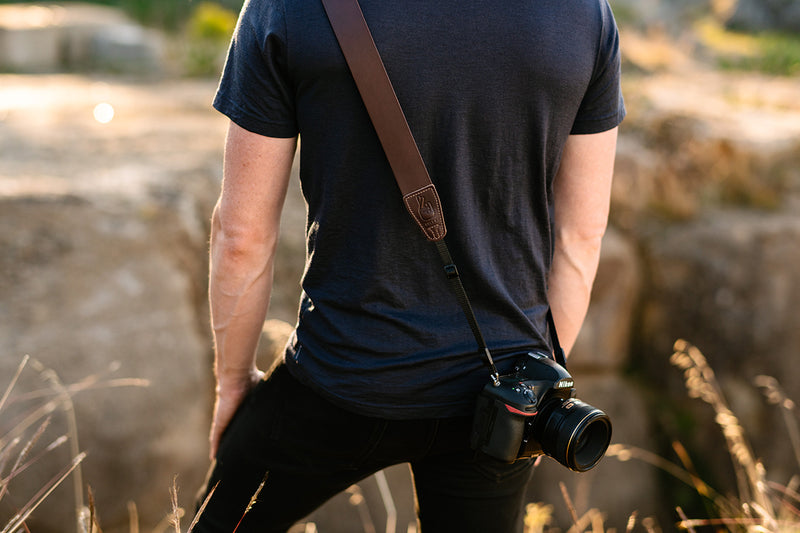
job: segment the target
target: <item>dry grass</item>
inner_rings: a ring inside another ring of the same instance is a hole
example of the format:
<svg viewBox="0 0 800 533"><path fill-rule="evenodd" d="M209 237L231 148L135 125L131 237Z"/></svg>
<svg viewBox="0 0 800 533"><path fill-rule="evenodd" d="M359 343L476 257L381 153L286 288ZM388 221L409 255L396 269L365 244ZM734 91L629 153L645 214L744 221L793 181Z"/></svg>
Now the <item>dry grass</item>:
<svg viewBox="0 0 800 533"><path fill-rule="evenodd" d="M37 464L42 458L70 441L70 434L59 435L40 451L37 446L45 435L52 419L52 414L59 406L63 406L63 398L59 391L54 399L48 400L25 413L12 425L11 429L0 434L0 502L9 492L9 488L13 481L31 467ZM5 533L14 533L26 529L25 523L28 518L55 489L74 473L80 473L80 466L86 455L78 452L64 469L51 479L37 492L10 518L1 531ZM22 361L0 400L0 415L11 402L13 391L23 372L30 362L30 358L26 357ZM53 378L43 369L39 369L43 378L49 380ZM83 508L81 496L78 496L76 508ZM70 425L70 432L74 431L74 426Z"/></svg>
<svg viewBox="0 0 800 533"><path fill-rule="evenodd" d="M560 488L564 502L571 516L572 524L566 533L616 533L617 529L605 527L605 514L600 510L596 508L589 509L585 514L579 515L564 484L560 482ZM561 530L551 526L553 515L553 506L540 503L531 503L526 506L526 514L524 520L524 533L557 533ZM635 510L629 517L626 524L625 533L631 533L635 531L644 531L648 533L661 533L661 530L653 517L638 518L638 514Z"/></svg>
<svg viewBox="0 0 800 533"><path fill-rule="evenodd" d="M709 518L689 518L680 507L676 508L678 528L693 533L704 531L739 533L800 533L800 476L795 476L786 486L768 480L765 466L754 454L739 420L729 407L712 369L698 348L681 339L675 343L671 363L682 371L689 396L702 400L710 405L716 414L715 419L725 439L737 481L735 495L723 495L701 479L687 450L678 442L673 442L673 449L681 464L677 464L641 448L617 444L610 446L607 455L621 461L638 460L653 465L693 488L702 498L710 503ZM798 466L800 466L800 436L794 403L784 392L775 378L767 376L757 376L754 384L761 389L769 403L781 409ZM602 511L593 508L580 517L576 512L566 488L561 485L562 495L572 519L572 524L567 533L613 533L616 529L606 528ZM525 533L554 533L559 530L550 527L553 513L553 506L536 503L528 505L525 521ZM661 529L654 519L649 517L640 520L635 511L630 515L625 532L643 530L649 533L660 533Z"/></svg>
<svg viewBox="0 0 800 533"><path fill-rule="evenodd" d="M675 343L671 363L682 371L689 396L707 402L715 412L715 419L725 439L736 477L736 493L724 496L700 479L688 454L680 443L673 443L673 447L682 464L678 465L642 449L618 445L612 446L607 454L623 461L637 459L654 465L694 488L699 495L711 502L711 517L694 519L687 516L679 506L676 510L679 517L678 527L691 532L702 531L761 533L787 533L800 531L800 495L798 491L800 478L796 476L785 486L768 480L765 466L754 454L739 420L729 407L712 369L699 349L685 341L680 340ZM776 379L766 376L758 376L754 384L761 388L768 402L782 409L797 462L800 467L800 433L794 411L795 405L784 393Z"/></svg>
<svg viewBox="0 0 800 533"><path fill-rule="evenodd" d="M0 533L15 533L19 531L29 531L26 522L33 513L55 490L70 479L73 483L73 494L76 513L76 530L80 533L102 533L97 523L93 496L89 490L87 504L82 493L84 489L81 466L87 454L80 451L72 396L80 391L108 387L135 386L143 387L148 385L147 381L136 379L106 379L100 374L90 376L75 384L64 385L53 370L26 356L22 360L0 398L0 422L9 417L9 425L0 424L0 503L8 495L14 482L27 471L36 467L57 450L68 447L70 458L61 470L44 483L4 524L0 524ZM24 393L16 391L19 380L25 372L33 372L44 384L43 388ZM66 433L54 437L50 436L51 422L58 411L62 411L67 427ZM18 406L17 413L11 413L11 406Z"/></svg>
<svg viewBox="0 0 800 533"><path fill-rule="evenodd" d="M783 533L800 532L800 477L795 477L786 485L768 481L764 464L757 459L735 414L731 411L713 372L700 350L684 341L677 341L671 363L682 371L689 396L709 403L716 415L715 419L725 438L737 480L735 495L724 495L703 481L697 473L689 454L679 442L673 442L673 448L681 464L674 463L643 449L621 445L612 445L606 454L621 461L640 460L659 468L685 483L711 504L710 518L690 518L678 507L678 527L689 532L701 531L759 533ZM110 386L146 386L141 380L105 380L100 376L92 376L78 383L64 386L52 371L25 357L0 398L0 422L6 414L8 405L25 400L40 400L14 420L10 428L0 427L0 501L7 495L11 484L17 477L57 449L67 445L76 450L78 444L71 398L74 393L91 388ZM27 532L26 520L53 491L72 477L75 488L76 528L77 533L102 533L90 487L84 504L80 466L87 455L74 451L70 461L29 499L0 529L0 533ZM782 411L796 460L800 466L800 436L794 402L786 396L776 379L760 375L754 382L763 392L768 402ZM606 528L603 511L594 508L579 516L564 484L559 488L573 522L566 533L616 533L616 529ZM524 533L554 533L559 530L551 526L554 507L540 503L532 503L527 506ZM178 504L177 477L170 492L172 510L150 533L181 532L185 512ZM47 385L47 389L25 393L13 394L19 378L28 369L35 371ZM660 527L652 517L639 518L635 511L628 518L625 532L661 533ZM348 491L352 505L367 514L361 519L365 533L377 529L369 516L359 486L353 486ZM66 413L68 432L47 442L53 416L59 408ZM140 529L136 505L129 503L130 533L139 533ZM186 533L191 532L213 494L212 490L189 525ZM261 488L267 481L266 477L252 497L247 509L256 504ZM316 525L310 522L305 525L305 531L316 531Z"/></svg>
<svg viewBox="0 0 800 533"><path fill-rule="evenodd" d="M26 522L37 508L60 486L71 479L73 483L74 507L76 511L74 531L78 533L102 533L91 487L87 487L85 500L81 466L87 454L79 450L77 426L72 398L74 394L86 390L111 387L148 387L149 382L139 379L109 379L102 374L92 375L77 383L64 385L53 370L26 356L21 362L0 398L0 502L8 495L12 484L21 474L41 464L42 460L58 449L68 446L71 460L28 499L3 525L0 521L0 533L30 532ZM178 505L178 484L176 475L170 490L171 510L149 533L182 533L182 520L187 513ZM26 392L18 391L18 383L25 372L34 373L45 384L44 388ZM60 410L66 420L67 432L46 443L54 415ZM129 533L140 533L138 510L134 502L129 502ZM185 531L191 532L215 491L214 486ZM266 477L251 499L245 515L256 502L261 489L266 481ZM8 409L12 405L22 406L19 416ZM118 367L112 366L108 372L116 371Z"/></svg>

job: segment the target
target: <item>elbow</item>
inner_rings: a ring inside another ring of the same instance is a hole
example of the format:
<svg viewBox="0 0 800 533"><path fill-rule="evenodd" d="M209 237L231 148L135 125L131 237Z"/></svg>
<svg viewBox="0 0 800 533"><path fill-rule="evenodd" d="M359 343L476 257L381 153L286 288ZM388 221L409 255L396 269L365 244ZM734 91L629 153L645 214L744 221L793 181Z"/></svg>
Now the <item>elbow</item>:
<svg viewBox="0 0 800 533"><path fill-rule="evenodd" d="M599 253L602 243L602 241L607 229L607 222L605 221L578 227L556 227L556 245L561 245L570 248L578 248L591 253Z"/></svg>
<svg viewBox="0 0 800 533"><path fill-rule="evenodd" d="M263 227L256 224L238 224L224 218L218 206L212 214L210 243L212 260L220 261L225 260L235 263L258 263L263 264L274 252L278 240L277 231L272 232Z"/></svg>

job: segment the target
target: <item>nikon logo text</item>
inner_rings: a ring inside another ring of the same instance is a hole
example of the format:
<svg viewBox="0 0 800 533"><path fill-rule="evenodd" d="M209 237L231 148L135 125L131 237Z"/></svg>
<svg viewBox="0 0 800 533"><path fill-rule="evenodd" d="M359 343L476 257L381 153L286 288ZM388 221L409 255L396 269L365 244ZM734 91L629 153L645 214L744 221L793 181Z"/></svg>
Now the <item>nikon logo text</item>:
<svg viewBox="0 0 800 533"><path fill-rule="evenodd" d="M554 388L559 389L572 388L574 385L574 380L570 379L563 379L561 380L555 384Z"/></svg>

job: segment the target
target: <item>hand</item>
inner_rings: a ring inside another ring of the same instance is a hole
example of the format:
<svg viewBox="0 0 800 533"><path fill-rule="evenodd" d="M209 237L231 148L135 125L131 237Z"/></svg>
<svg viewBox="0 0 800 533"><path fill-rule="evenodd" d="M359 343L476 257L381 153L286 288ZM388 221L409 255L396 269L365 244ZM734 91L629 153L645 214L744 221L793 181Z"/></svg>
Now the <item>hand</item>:
<svg viewBox="0 0 800 533"><path fill-rule="evenodd" d="M253 369L248 375L235 379L226 378L225 380L218 379L216 397L213 418L209 437L210 449L210 459L214 460L217 454L222 435L226 429L247 395L266 374L258 369Z"/></svg>

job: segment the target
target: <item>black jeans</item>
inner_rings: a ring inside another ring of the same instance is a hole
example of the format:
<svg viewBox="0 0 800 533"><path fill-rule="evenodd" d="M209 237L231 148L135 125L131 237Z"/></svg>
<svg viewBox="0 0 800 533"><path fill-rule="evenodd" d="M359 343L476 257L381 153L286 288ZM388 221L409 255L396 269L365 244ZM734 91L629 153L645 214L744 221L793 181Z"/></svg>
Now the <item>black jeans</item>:
<svg viewBox="0 0 800 533"><path fill-rule="evenodd" d="M455 532L508 533L521 531L525 489L534 468L531 459L506 464L473 452L468 444L472 417L416 420L390 420L361 416L333 405L293 378L282 364L267 378L256 387L239 410L226 433L204 490L216 489L194 530L198 533L242 533L284 532L327 500L351 485L388 466L407 462L411 464L416 489L418 518L422 533ZM244 513L262 482L257 501Z"/></svg>

